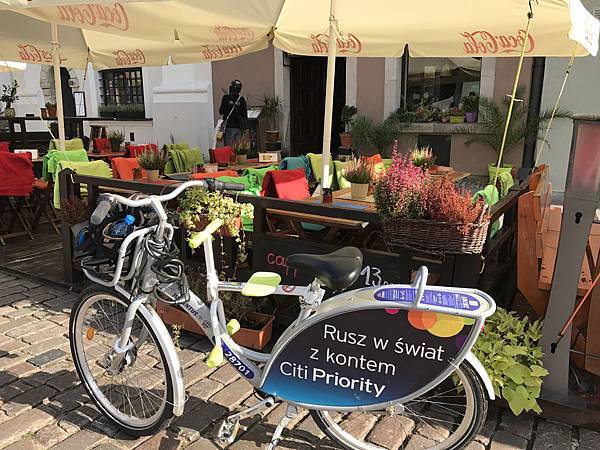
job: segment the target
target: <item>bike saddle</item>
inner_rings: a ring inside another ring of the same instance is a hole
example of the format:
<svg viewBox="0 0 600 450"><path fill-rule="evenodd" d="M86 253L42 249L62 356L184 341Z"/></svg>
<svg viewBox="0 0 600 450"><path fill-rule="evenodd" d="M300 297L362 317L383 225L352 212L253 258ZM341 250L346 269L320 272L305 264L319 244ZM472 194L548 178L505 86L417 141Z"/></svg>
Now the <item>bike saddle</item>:
<svg viewBox="0 0 600 450"><path fill-rule="evenodd" d="M358 248L352 247L345 247L331 253L323 255L307 254L293 254L287 257L286 262L287 266L298 269L317 278L324 286L334 290L341 290L346 288L353 284L358 278L362 269L363 257L361 252Z"/></svg>

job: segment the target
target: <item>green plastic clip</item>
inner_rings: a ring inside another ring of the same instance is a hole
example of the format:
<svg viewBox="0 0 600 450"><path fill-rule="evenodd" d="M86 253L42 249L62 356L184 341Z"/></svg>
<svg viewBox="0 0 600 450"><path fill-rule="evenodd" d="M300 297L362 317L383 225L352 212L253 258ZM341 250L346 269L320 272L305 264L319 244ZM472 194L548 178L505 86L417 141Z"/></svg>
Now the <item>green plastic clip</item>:
<svg viewBox="0 0 600 450"><path fill-rule="evenodd" d="M209 356L206 361L207 366L211 368L215 368L219 366L223 363L223 350L221 346L215 345L209 355Z"/></svg>
<svg viewBox="0 0 600 450"><path fill-rule="evenodd" d="M235 319L231 319L226 325L228 334L231 336L235 334L241 327L239 322Z"/></svg>

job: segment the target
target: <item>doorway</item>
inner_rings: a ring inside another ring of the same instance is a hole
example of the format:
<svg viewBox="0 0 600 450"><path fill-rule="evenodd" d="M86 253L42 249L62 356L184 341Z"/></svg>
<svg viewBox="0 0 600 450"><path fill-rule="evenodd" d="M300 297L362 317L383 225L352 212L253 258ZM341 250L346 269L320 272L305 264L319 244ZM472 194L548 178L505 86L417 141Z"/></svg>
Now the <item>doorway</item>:
<svg viewBox="0 0 600 450"><path fill-rule="evenodd" d="M323 57L301 56L290 56L290 140L291 148L290 152L291 156L303 155L310 152L315 153L322 153L326 83L327 59ZM340 144L339 135L339 127L341 111L345 103L346 67L346 58L337 58L334 92L334 99L332 123L331 152L335 153Z"/></svg>

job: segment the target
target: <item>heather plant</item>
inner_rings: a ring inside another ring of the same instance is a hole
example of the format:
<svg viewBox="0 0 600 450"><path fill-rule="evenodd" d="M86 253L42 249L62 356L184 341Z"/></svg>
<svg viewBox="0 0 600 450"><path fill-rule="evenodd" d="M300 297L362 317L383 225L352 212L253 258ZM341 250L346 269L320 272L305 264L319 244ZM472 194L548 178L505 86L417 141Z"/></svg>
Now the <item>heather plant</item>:
<svg viewBox="0 0 600 450"><path fill-rule="evenodd" d="M414 166L409 155L405 156L394 150L392 157L392 163L386 172L376 179L374 185L374 198L377 209L385 220L394 219L418 219L423 218L422 197L423 191L430 177L418 167Z"/></svg>
<svg viewBox="0 0 600 450"><path fill-rule="evenodd" d="M358 158L351 161L347 165L343 172L345 177L347 181L351 183L362 184L366 184L370 183L373 177L373 165L369 163L366 159L362 158Z"/></svg>
<svg viewBox="0 0 600 450"><path fill-rule="evenodd" d="M424 214L426 219L456 223L472 223L476 222L480 215L484 206L482 201L478 201L473 205L471 193L466 190L457 188L454 181L451 177L444 177L441 179L433 181L423 190L422 197L422 205L425 212Z"/></svg>
<svg viewBox="0 0 600 450"><path fill-rule="evenodd" d="M423 147L417 147L411 151L411 158L413 165L414 165L423 169L427 169L431 168L434 164L435 160L435 156L433 154L433 150L428 146Z"/></svg>

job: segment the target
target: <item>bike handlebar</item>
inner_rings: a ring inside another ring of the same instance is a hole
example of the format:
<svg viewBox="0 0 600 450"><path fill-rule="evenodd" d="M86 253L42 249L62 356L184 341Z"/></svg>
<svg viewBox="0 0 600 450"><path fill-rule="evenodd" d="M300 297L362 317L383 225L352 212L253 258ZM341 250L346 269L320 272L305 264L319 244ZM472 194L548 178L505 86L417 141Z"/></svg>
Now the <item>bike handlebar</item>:
<svg viewBox="0 0 600 450"><path fill-rule="evenodd" d="M175 199L179 195L186 189L194 187L203 187L210 190L219 191L227 190L232 191L242 191L247 188L242 184L236 183L228 183L213 179L208 179L204 180L191 180L180 185L170 193L158 196L149 196L138 200L134 200L117 194L105 194L105 199L100 202L95 209L90 219L92 224L97 225L103 221L111 209L115 202L129 207L136 208L151 206L155 205L157 202L162 203Z"/></svg>

